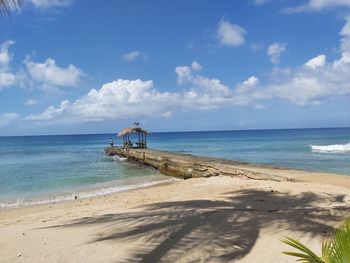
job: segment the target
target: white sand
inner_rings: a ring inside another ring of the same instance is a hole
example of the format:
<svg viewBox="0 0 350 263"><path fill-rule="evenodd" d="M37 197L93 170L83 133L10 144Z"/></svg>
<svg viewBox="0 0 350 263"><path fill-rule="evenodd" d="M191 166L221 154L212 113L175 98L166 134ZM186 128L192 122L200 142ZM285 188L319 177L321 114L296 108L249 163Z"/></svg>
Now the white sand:
<svg viewBox="0 0 350 263"><path fill-rule="evenodd" d="M294 178L306 178L308 182L283 182L248 180L223 176L185 180L176 180L172 183L86 200L0 212L0 262L163 262L296 262L293 258L284 255L280 252L291 249L279 241L286 235L302 240L318 252L322 241L330 232L331 228L350 215L350 177L320 174L289 170L275 170L279 174L290 174Z"/></svg>

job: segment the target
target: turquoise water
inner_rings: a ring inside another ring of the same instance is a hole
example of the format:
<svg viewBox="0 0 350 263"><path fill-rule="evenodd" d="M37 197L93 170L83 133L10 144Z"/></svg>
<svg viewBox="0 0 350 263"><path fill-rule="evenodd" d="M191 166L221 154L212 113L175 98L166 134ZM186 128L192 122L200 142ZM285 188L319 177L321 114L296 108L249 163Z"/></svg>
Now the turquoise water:
<svg viewBox="0 0 350 263"><path fill-rule="evenodd" d="M264 164L268 164L314 171L322 171L350 175L350 128L331 128L329 129L300 129L278 130L260 130L238 131L195 132L191 133L160 133L150 137L149 141L153 148L162 149L215 157L220 157L228 159Z"/></svg>
<svg viewBox="0 0 350 263"><path fill-rule="evenodd" d="M138 186L147 185L167 179L155 170L126 162L117 158L104 156L103 150L107 145L110 138L116 136L111 134L96 135L33 136L21 137L0 137L0 203L3 208L10 204L22 204L41 201L59 197L63 200L70 199L77 195L81 197L85 197L133 188ZM159 133L151 133L148 138L149 147L153 148L208 156L212 156L257 163L269 164L315 171L333 172L350 175L350 128L339 128L336 129L263 130L247 131L189 132Z"/></svg>
<svg viewBox="0 0 350 263"><path fill-rule="evenodd" d="M100 194L132 188L136 185L148 185L154 181L163 179L156 170L124 162L117 158L105 156L103 151L111 135L74 135L70 136L54 136L0 137L0 203L3 207L12 202L22 204L28 202L33 203L54 198L54 200L71 199L76 195L87 197Z"/></svg>

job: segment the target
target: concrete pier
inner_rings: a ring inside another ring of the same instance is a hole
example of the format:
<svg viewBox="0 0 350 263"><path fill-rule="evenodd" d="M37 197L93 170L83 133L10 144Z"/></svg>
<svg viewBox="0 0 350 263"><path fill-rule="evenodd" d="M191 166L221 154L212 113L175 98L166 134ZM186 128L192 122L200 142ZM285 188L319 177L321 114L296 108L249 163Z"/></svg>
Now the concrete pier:
<svg viewBox="0 0 350 263"><path fill-rule="evenodd" d="M157 150L145 149L125 149L118 147L109 147L105 149L106 155L113 156L115 155L128 158L129 161L134 161L149 165L157 169L162 173L166 175L180 177L185 179L189 178L204 177L208 177L222 175L234 176L258 180L293 181L293 178L281 174L280 172L286 170L275 167L269 166L255 165L247 163L222 159L206 157L196 156L188 154L177 153Z"/></svg>

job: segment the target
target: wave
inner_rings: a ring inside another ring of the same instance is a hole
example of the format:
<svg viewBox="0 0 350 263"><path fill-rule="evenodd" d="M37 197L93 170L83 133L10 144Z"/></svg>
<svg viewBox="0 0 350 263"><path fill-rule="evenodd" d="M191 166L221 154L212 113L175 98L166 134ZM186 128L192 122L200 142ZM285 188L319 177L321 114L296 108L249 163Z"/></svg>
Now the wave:
<svg viewBox="0 0 350 263"><path fill-rule="evenodd" d="M98 189L87 191L80 192L76 194L57 196L50 198L38 200L29 200L19 199L12 201L8 202L0 203L0 211L3 210L13 209L23 207L30 207L40 205L59 203L68 201L72 201L76 199L85 199L112 194L114 193L128 191L132 190L151 186L155 185L174 181L174 177L170 179L155 180L145 181L140 183L129 185L125 185L115 186Z"/></svg>
<svg viewBox="0 0 350 263"><path fill-rule="evenodd" d="M113 155L113 159L116 161L120 161L123 162L127 160L127 158L125 157L120 157L116 155L114 157Z"/></svg>
<svg viewBox="0 0 350 263"><path fill-rule="evenodd" d="M326 153L343 153L350 152L350 143L346 144L342 144L326 145L311 145L312 150L313 152Z"/></svg>

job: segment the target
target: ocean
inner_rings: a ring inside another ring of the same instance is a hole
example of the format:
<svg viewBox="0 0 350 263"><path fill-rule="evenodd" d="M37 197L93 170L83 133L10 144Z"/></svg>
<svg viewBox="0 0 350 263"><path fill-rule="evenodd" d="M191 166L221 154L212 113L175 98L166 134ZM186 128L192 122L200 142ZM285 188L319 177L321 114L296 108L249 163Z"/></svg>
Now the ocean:
<svg viewBox="0 0 350 263"><path fill-rule="evenodd" d="M72 135L0 137L0 209L61 201L74 199L75 197L84 198L137 188L171 180L171 178L162 175L157 171L151 168L126 162L121 158L105 156L103 150L108 145L110 138L114 139L117 146L120 141L115 134L98 134L94 135ZM148 144L150 148L217 157L248 162L273 165L315 171L329 172L350 175L350 128L331 128L327 129L250 130L240 131L171 132L161 133L150 133L148 137Z"/></svg>

